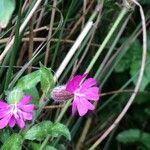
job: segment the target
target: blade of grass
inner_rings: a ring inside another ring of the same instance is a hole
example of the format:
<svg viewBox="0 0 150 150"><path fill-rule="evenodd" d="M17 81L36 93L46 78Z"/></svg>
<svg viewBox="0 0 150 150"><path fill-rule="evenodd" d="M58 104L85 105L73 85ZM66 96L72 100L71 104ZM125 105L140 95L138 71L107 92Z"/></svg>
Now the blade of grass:
<svg viewBox="0 0 150 150"><path fill-rule="evenodd" d="M21 22L20 23L21 19L21 12L22 0L20 0L19 3L19 8L16 27L16 32L13 46L11 52L11 57L8 70L7 69L6 78L4 89L5 91L8 87L8 85L10 81L12 76L12 72L13 66L15 62L15 59L19 45L21 36L19 36L19 30Z"/></svg>

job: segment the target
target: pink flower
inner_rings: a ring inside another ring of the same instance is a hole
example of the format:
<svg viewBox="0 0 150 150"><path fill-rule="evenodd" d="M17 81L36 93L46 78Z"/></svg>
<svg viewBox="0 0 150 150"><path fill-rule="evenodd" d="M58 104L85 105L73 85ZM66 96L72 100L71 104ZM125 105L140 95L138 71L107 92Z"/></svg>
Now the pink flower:
<svg viewBox="0 0 150 150"><path fill-rule="evenodd" d="M93 78L89 78L85 80L85 79L87 75L85 74L83 75L77 75L70 80L66 85L66 90L73 94L74 94L74 99L72 105L72 112L73 114L78 110L80 116L81 116L85 115L88 111L89 110L93 110L95 109L94 105L89 102L88 100L98 101L99 99L99 89L100 88L96 87L96 82Z"/></svg>
<svg viewBox="0 0 150 150"><path fill-rule="evenodd" d="M33 104L28 104L32 99L32 97L30 96L23 96L23 98L16 104L9 104L2 101L0 101L0 129L1 129L7 126L8 124L10 127L14 127L16 123L20 128L24 128L25 126L25 121L28 120L32 120L32 115L34 108L35 108Z"/></svg>

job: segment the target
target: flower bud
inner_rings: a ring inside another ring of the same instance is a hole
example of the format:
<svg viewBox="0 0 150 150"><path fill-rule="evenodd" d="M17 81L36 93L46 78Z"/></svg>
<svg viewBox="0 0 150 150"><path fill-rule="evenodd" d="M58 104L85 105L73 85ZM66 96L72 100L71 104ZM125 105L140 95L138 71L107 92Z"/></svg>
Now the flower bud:
<svg viewBox="0 0 150 150"><path fill-rule="evenodd" d="M67 91L66 90L66 86L64 85L62 86L55 87L52 91L51 94L52 99L53 99L58 102L62 102L67 100L71 98L73 98L73 94Z"/></svg>

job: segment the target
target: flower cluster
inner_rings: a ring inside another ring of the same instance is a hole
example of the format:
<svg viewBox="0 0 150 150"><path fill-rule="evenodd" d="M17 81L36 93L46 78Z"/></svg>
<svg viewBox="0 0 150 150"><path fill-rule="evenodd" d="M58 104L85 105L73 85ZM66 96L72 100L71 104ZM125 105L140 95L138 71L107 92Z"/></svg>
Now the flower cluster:
<svg viewBox="0 0 150 150"><path fill-rule="evenodd" d="M88 74L83 74L85 75L77 75L70 80L68 82L66 85L60 86L53 89L51 93L51 97L56 101L62 102L68 99L73 98L72 107L72 112L73 114L78 110L80 116L84 116L88 111L89 110L94 110L95 106L91 103L90 104L89 100L94 101L98 101L99 99L100 94L99 93L99 89L96 85L96 80L92 78L90 78L86 79L87 75ZM32 120L33 116L33 112L35 107L34 104L28 104L31 102L32 98L31 96L24 95L23 97L22 92L17 89L16 89L11 92L11 93L8 98L8 103L7 103L2 100L0 100L0 130L8 125L11 127L14 127L16 123L20 128L24 128L25 126L25 121L30 120Z"/></svg>
<svg viewBox="0 0 150 150"><path fill-rule="evenodd" d="M16 123L20 128L24 128L25 126L25 121L28 120L32 120L32 115L34 108L35 108L33 104L28 104L32 99L32 97L30 96L23 96L21 100L17 103L11 104L9 104L1 100L0 103L0 129L1 129L7 126L8 124L10 127L14 127Z"/></svg>

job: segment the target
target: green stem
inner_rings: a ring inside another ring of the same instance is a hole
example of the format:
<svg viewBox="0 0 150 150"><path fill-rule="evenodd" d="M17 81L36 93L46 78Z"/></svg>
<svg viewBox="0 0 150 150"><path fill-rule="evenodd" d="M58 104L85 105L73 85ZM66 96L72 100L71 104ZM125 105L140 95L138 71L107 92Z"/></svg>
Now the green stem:
<svg viewBox="0 0 150 150"><path fill-rule="evenodd" d="M114 24L109 32L101 45L98 50L91 62L86 70L87 73L90 72L90 71L93 67L98 58L102 51L105 47L108 42L112 36L114 32L118 26L120 22L123 18L127 12L128 10L125 6L120 13Z"/></svg>
<svg viewBox="0 0 150 150"><path fill-rule="evenodd" d="M39 149L39 150L43 150L45 147L50 137L50 136L49 134L43 142L40 148Z"/></svg>
<svg viewBox="0 0 150 150"><path fill-rule="evenodd" d="M70 100L68 100L61 112L56 120L56 122L60 122L63 116L70 105L72 100L71 98Z"/></svg>
<svg viewBox="0 0 150 150"><path fill-rule="evenodd" d="M125 21L119 31L114 40L114 41L109 49L107 54L105 58L104 59L104 60L98 69L96 73L94 78L96 79L100 79L100 75L101 77L103 73L102 69L103 70L104 69L107 61L108 61L109 57L112 53L114 49L122 34L124 30L125 29L128 22L131 16L131 14L130 14ZM100 74L101 72L101 75Z"/></svg>

